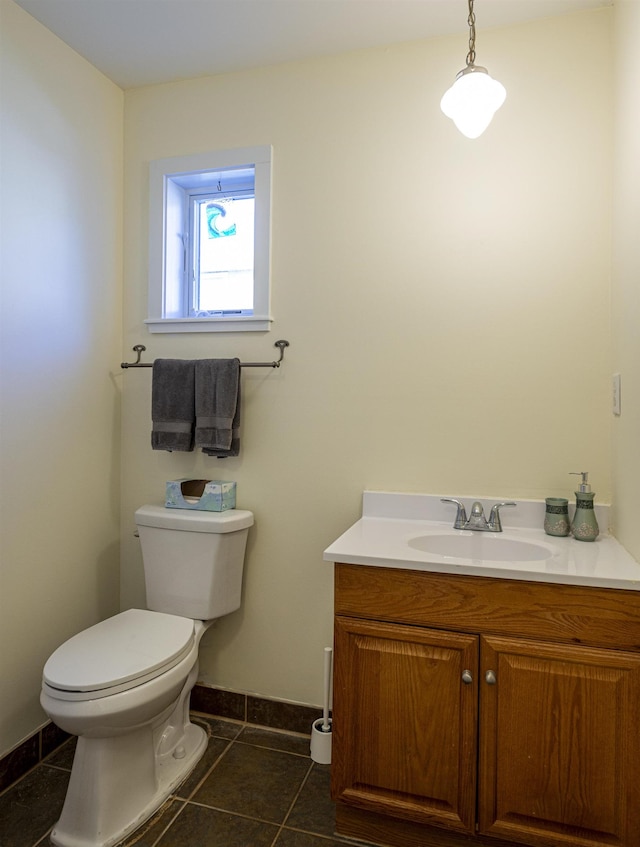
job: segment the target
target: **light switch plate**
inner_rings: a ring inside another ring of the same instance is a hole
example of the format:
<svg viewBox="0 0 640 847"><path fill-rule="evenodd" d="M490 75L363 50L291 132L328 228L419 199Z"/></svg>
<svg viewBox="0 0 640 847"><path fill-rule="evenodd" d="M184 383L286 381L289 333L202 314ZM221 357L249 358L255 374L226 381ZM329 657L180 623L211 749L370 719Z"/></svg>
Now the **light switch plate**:
<svg viewBox="0 0 640 847"><path fill-rule="evenodd" d="M621 378L619 373L615 373L612 378L612 406L613 414L617 416L621 416Z"/></svg>

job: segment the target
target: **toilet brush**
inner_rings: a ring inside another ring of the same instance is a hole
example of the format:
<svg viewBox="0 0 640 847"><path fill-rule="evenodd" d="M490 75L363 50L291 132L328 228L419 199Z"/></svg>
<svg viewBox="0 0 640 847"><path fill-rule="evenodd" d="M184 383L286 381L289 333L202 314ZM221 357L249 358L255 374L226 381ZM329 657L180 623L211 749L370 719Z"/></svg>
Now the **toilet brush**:
<svg viewBox="0 0 640 847"><path fill-rule="evenodd" d="M313 721L310 747L312 760L320 764L331 764L332 720L329 715L331 692L332 648L327 646L324 650L324 688L323 717Z"/></svg>

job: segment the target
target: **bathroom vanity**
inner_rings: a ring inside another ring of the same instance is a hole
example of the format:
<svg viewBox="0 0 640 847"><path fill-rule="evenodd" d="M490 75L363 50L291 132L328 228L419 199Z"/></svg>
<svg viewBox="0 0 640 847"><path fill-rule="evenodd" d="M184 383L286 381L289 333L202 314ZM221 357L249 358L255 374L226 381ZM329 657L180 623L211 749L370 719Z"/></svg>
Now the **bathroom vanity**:
<svg viewBox="0 0 640 847"><path fill-rule="evenodd" d="M410 494L408 512L383 499L408 495L365 495L364 517L325 552L325 559L335 562L335 657L332 766L332 794L337 803L337 830L342 835L399 847L459 847L521 844L533 847L637 847L640 836L640 566L609 536L592 543L550 538L531 526L544 511L544 504L520 503L501 539L490 542L496 561L424 553L415 541L429 536L469 538L443 520L419 520L416 515L444 516L434 499ZM509 552L518 550L521 542L526 560L508 561Z"/></svg>

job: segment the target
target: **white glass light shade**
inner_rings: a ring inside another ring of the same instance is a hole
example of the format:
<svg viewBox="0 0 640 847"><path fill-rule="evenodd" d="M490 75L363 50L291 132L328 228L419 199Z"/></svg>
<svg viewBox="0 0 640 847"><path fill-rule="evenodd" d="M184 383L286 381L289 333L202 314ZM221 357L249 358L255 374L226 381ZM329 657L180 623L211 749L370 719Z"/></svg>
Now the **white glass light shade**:
<svg viewBox="0 0 640 847"><path fill-rule="evenodd" d="M442 97L441 108L444 114L453 120L460 132L469 138L477 138L483 133L490 123L495 113L504 102L507 94L504 86L489 75L485 68L471 65L458 74L453 85Z"/></svg>

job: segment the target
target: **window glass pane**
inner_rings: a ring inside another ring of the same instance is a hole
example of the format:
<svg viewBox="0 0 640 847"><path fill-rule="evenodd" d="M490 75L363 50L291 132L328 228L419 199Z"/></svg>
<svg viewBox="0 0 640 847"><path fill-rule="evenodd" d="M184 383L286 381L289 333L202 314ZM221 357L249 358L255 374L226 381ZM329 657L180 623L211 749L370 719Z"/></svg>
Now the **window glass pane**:
<svg viewBox="0 0 640 847"><path fill-rule="evenodd" d="M219 198L209 196L196 200L196 216L198 231L195 248L194 267L194 314L199 317L205 314L234 313L253 314L254 222L254 211L255 201L253 197Z"/></svg>

